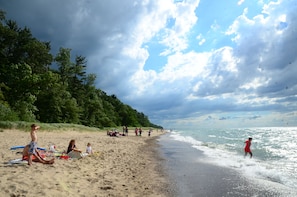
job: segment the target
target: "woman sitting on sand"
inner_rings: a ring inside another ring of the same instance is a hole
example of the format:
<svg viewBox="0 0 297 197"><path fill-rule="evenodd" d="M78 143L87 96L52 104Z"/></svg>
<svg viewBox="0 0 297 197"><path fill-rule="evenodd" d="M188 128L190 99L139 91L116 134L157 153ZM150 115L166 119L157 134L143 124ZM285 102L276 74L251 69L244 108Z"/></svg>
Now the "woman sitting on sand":
<svg viewBox="0 0 297 197"><path fill-rule="evenodd" d="M73 138L69 143L67 151L67 154L71 152L72 151L81 153L82 151L76 148L75 141Z"/></svg>
<svg viewBox="0 0 297 197"><path fill-rule="evenodd" d="M38 150L35 150L36 154L32 155L32 161L37 162L39 162L45 164L53 164L54 162L54 158L50 160L45 160L41 154L40 154ZM29 151L30 145L26 145L23 150L23 154L22 159L24 160L28 160L29 156Z"/></svg>
<svg viewBox="0 0 297 197"><path fill-rule="evenodd" d="M77 149L75 144L75 140L73 138L69 143L68 150L67 148L67 153L69 157L79 159L83 157L84 155L81 150Z"/></svg>

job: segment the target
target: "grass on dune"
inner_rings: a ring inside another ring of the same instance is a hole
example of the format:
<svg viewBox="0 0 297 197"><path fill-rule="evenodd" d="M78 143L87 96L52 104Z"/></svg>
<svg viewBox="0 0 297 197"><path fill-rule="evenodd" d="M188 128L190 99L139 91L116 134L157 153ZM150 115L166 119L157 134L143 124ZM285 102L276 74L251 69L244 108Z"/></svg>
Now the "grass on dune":
<svg viewBox="0 0 297 197"><path fill-rule="evenodd" d="M15 129L19 130L30 131L30 126L34 123L40 126L41 127L40 130L55 131L65 131L69 130L80 131L101 131L103 130L95 127L90 127L82 125L77 124L59 123L42 123L30 122L16 121L10 122L12 121L0 121L0 129Z"/></svg>
<svg viewBox="0 0 297 197"><path fill-rule="evenodd" d="M90 127L82 125L77 124L61 123L42 123L34 122L14 121L0 121L0 133L4 129L15 129L19 130L30 131L30 126L34 123L40 126L40 130L53 131L65 131L69 130L78 131L92 131L96 132L110 130L116 130L120 132L124 129L120 126L116 127L108 127L102 128ZM128 127L129 132L134 132L135 127ZM148 130L152 128L148 127L142 127L141 126L142 130Z"/></svg>

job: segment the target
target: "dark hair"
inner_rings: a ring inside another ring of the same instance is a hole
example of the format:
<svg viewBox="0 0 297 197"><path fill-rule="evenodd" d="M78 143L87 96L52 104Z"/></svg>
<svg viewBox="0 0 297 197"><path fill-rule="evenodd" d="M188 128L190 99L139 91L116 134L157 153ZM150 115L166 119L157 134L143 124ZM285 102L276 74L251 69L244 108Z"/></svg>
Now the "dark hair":
<svg viewBox="0 0 297 197"><path fill-rule="evenodd" d="M75 140L73 139L71 140L70 140L67 150L67 154L73 150L73 148L75 148L75 144L74 145L73 147L72 144L73 143L75 143L75 142Z"/></svg>
<svg viewBox="0 0 297 197"><path fill-rule="evenodd" d="M251 136L250 138L247 139L252 140Z"/></svg>
<svg viewBox="0 0 297 197"><path fill-rule="evenodd" d="M71 141L70 139L69 145L72 145L70 144L75 143L75 141L73 138Z"/></svg>
<svg viewBox="0 0 297 197"><path fill-rule="evenodd" d="M36 124L32 124L31 127L32 128L38 126Z"/></svg>

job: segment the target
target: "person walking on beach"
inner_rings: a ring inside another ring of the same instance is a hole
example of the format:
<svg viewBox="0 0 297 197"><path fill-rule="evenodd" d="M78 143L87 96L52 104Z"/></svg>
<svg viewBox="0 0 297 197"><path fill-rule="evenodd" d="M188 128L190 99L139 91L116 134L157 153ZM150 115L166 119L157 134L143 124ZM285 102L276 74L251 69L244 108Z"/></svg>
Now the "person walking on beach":
<svg viewBox="0 0 297 197"><path fill-rule="evenodd" d="M49 161L44 160L39 153L37 149L37 130L41 127L34 124L32 124L30 133L31 141L29 145L27 145L27 150L25 146L23 153L23 159L27 154L28 156L28 165L32 165L33 156L34 154L34 161L40 162L46 164L50 164L54 163L54 159L53 159Z"/></svg>
<svg viewBox="0 0 297 197"><path fill-rule="evenodd" d="M122 132L123 136L124 136L126 131L126 127L124 126L123 125Z"/></svg>
<svg viewBox="0 0 297 197"><path fill-rule="evenodd" d="M245 157L248 153L250 156L251 159L253 155L250 148L252 140L251 136L250 138L247 138L249 139L245 141L245 145L246 144L244 149L245 153Z"/></svg>
<svg viewBox="0 0 297 197"><path fill-rule="evenodd" d="M143 135L142 134L142 130L143 129L139 128L139 136Z"/></svg>
<svg viewBox="0 0 297 197"><path fill-rule="evenodd" d="M138 136L138 128L136 126L135 131L135 136Z"/></svg>

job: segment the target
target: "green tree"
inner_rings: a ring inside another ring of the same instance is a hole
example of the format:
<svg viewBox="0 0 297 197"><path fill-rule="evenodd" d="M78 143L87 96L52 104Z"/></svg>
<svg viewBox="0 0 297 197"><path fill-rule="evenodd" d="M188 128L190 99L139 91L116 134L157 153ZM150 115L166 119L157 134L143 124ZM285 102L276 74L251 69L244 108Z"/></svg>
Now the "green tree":
<svg viewBox="0 0 297 197"><path fill-rule="evenodd" d="M4 12L1 11L0 18L1 19L0 28L0 81L6 88L2 90L2 95L8 103L9 109L14 110L21 120L30 121L35 120L35 112L38 110L34 104L36 100L36 95L40 89L38 83L39 77L37 73L46 72L48 66L51 62L52 57L48 50L50 50L49 45L41 42L34 38L28 28L19 28L16 22L11 20L6 20Z"/></svg>
<svg viewBox="0 0 297 197"><path fill-rule="evenodd" d="M84 105L85 96L87 93L87 89L93 86L85 85L84 84L87 78L86 71L86 62L85 57L80 56L76 56L75 61L75 63L73 63L70 69L71 71L71 75L69 79L69 83L68 90L77 101L80 106Z"/></svg>
<svg viewBox="0 0 297 197"><path fill-rule="evenodd" d="M75 123L98 127L128 125L129 126L156 126L149 121L147 116L138 112L130 106L123 103L114 95L109 96L103 91L95 87L96 74L87 74L87 61L85 57L81 56L76 56L74 62L71 62L71 49L61 47L55 57L50 53L50 42L42 42L33 37L29 28L19 28L16 22L5 18L5 12L0 10L0 120L15 120L34 121L36 119L42 122L52 122ZM51 64L57 64L57 70L51 69Z"/></svg>
<svg viewBox="0 0 297 197"><path fill-rule="evenodd" d="M96 89L93 87L89 87L88 90L85 95L85 100L83 108L84 109L83 112L82 118L83 124L91 126L95 126L100 127L105 126L100 122L100 118L104 116L102 101L98 95Z"/></svg>
<svg viewBox="0 0 297 197"><path fill-rule="evenodd" d="M61 77L61 81L63 85L67 85L68 86L69 79L71 78L73 72L71 68L72 67L71 58L71 53L70 55L71 49L65 48L60 48L59 51L60 52L56 55L55 60L57 64L58 68L58 73L59 73Z"/></svg>
<svg viewBox="0 0 297 197"><path fill-rule="evenodd" d="M66 89L66 86L63 85L60 79L60 74L49 71L41 76L40 84L42 87L42 91L38 94L38 98L36 102L36 106L37 106L39 110L37 114L38 119L43 122L74 123L79 123L79 113L80 111L75 99L71 95Z"/></svg>
<svg viewBox="0 0 297 197"><path fill-rule="evenodd" d="M2 89L8 89L8 87L3 83L1 83L0 86L0 120L5 121L14 121L19 120L18 115L10 108L9 104L5 99L4 95L2 91Z"/></svg>
<svg viewBox="0 0 297 197"><path fill-rule="evenodd" d="M3 93L8 102L11 107L19 116L21 120L28 121L32 121L36 119L34 114L38 109L33 105L36 100L36 94L39 90L34 90L34 84L38 83L38 76L33 74L30 66L26 64L12 64L9 71L6 74L6 76L9 76L5 84L8 88Z"/></svg>

